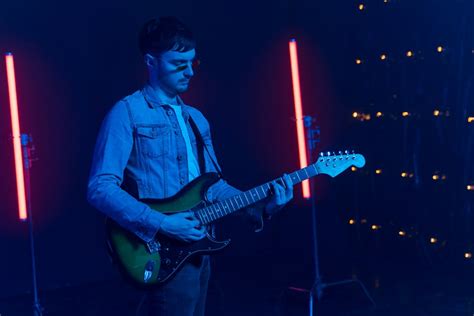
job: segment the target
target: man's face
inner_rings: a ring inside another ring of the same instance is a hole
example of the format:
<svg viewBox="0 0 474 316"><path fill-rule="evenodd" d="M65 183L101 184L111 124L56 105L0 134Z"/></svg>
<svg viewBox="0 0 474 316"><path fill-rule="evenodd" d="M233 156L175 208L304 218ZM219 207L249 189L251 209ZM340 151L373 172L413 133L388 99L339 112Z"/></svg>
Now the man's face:
<svg viewBox="0 0 474 316"><path fill-rule="evenodd" d="M186 91L188 88L190 80L194 75L193 64L196 53L194 49L185 52L171 51L166 51L156 58L157 76L157 80L161 88L171 94L179 94Z"/></svg>

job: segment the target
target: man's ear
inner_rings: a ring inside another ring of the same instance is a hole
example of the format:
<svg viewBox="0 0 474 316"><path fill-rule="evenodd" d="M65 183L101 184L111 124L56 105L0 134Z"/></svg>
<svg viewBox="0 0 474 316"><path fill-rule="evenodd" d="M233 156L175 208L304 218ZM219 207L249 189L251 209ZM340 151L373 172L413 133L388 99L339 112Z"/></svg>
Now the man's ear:
<svg viewBox="0 0 474 316"><path fill-rule="evenodd" d="M144 57L145 64L150 67L155 67L157 66L158 62L157 58L147 53Z"/></svg>

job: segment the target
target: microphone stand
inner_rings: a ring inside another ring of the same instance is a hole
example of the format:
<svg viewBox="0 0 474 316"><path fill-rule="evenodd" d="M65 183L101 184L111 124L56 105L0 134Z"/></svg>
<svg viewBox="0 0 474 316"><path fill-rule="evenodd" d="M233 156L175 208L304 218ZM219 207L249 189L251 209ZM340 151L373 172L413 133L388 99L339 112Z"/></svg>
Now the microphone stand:
<svg viewBox="0 0 474 316"><path fill-rule="evenodd" d="M309 316L315 316L314 309L315 303L320 302L324 293L325 288L344 284L355 283L359 284L363 291L374 307L376 306L374 301L361 281L357 279L348 279L340 281L328 283L323 282L320 272L319 265L319 260L317 236L316 200L315 193L316 192L314 178L310 180L311 195L312 221L313 243L314 272L315 278L313 285L309 293ZM317 145L320 141L320 130L319 126L313 126L317 118L309 116L304 116L304 122L306 133L306 141L307 141L310 163L316 162L317 158L316 153L316 149ZM325 155L322 152L321 155Z"/></svg>
<svg viewBox="0 0 474 316"><path fill-rule="evenodd" d="M43 309L39 301L38 294L37 281L36 274L36 262L34 237L33 228L33 222L31 202L30 170L32 166L32 159L31 155L35 148L34 149L33 141L31 136L27 134L21 134L21 143L23 152L24 172L26 193L27 203L27 211L28 219L24 221L28 221L29 238L30 242L31 260L32 273L33 293L33 316L42 316L43 312Z"/></svg>

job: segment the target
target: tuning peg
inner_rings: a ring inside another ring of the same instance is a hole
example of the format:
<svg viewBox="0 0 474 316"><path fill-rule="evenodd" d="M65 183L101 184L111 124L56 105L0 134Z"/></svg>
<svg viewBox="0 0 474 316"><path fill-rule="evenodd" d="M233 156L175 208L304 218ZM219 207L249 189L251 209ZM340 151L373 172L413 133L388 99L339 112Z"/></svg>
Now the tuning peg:
<svg viewBox="0 0 474 316"><path fill-rule="evenodd" d="M347 155L350 153L348 152L350 151L346 150L343 152Z"/></svg>
<svg viewBox="0 0 474 316"><path fill-rule="evenodd" d="M318 155L321 157L324 157L324 152L322 152Z"/></svg>
<svg viewBox="0 0 474 316"><path fill-rule="evenodd" d="M328 150L327 155L327 156L331 156L331 154Z"/></svg>
<svg viewBox="0 0 474 316"><path fill-rule="evenodd" d="M341 155L343 154L342 151L339 151L338 154Z"/></svg>

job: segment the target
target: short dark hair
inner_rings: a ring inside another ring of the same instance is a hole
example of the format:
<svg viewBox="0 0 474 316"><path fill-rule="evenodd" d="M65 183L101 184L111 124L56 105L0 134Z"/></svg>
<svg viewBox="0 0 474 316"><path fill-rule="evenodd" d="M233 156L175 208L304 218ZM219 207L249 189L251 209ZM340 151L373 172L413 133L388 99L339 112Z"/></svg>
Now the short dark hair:
<svg viewBox="0 0 474 316"><path fill-rule="evenodd" d="M195 48L196 42L190 29L176 17L162 17L158 18L154 18L146 22L143 26L139 34L139 49L143 55L149 53L153 55L158 55L166 51L172 50L175 51L185 52Z"/></svg>

